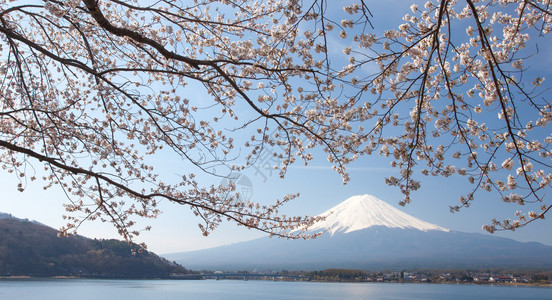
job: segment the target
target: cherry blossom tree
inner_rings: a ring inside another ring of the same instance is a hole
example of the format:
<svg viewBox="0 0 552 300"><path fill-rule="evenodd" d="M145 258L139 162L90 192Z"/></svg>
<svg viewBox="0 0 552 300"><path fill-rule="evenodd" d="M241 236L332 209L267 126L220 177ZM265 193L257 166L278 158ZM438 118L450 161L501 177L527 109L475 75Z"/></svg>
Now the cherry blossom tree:
<svg viewBox="0 0 552 300"><path fill-rule="evenodd" d="M420 176L465 176L474 186L452 211L469 206L477 190L498 191L506 202L542 204L538 210L519 214L519 220L494 221L485 228L491 232L500 228L513 229L545 216L552 204L543 197L550 188L550 132L545 130L552 116L550 101L545 98L544 77L530 75L524 62L532 53L525 50L531 34L534 39L551 31L549 1L429 1L422 6L414 5L398 29L388 28L380 37L368 4L361 0L333 3L321 0L305 1L193 1L69 0L15 1L1 0L0 5L0 71L2 99L0 111L0 162L2 169L21 178L20 191L27 181L42 180L47 188L60 185L68 196L68 222L62 233L71 233L85 220L99 219L113 223L125 239L130 240L138 234L133 217L157 217L159 199L188 206L199 217L204 235L209 233L225 220L283 237L310 237L292 230L308 228L317 218L282 216L277 209L298 195L289 195L269 205L237 200L230 192L235 186L206 185L196 178L198 173L219 177L251 167L267 146L277 146L273 156L280 163L274 166L283 178L289 165L300 161L306 164L322 151L346 183L349 179L345 166L362 155L379 154L390 158L399 175L385 179L388 184L396 186L406 195L402 204L410 202L410 193L420 187ZM177 179L157 173L149 158L168 154L179 157L180 169L190 170ZM44 167L44 177L41 172L33 171L36 166Z"/></svg>
<svg viewBox="0 0 552 300"><path fill-rule="evenodd" d="M546 195L551 186L551 141L549 124L552 119L551 103L546 94L548 89L542 86L545 78L530 72L530 65L524 63L538 57L538 40L551 31L551 1L455 1L426 1L422 6L411 4L411 12L403 17L404 23L395 29L391 27L380 36L364 31L353 36L351 45L344 50L350 62L338 75L357 89L349 101L366 104L369 108L368 116L378 119L367 134L369 142L364 150L367 154L375 152L392 159L391 165L400 169L400 175L387 178L387 184L399 187L405 196L401 204L410 203L410 193L420 187L419 176L466 176L474 188L459 199L460 204L451 206L452 213L470 205L477 191L495 191L504 202L530 206L534 208L526 213L518 211L514 220L493 220L491 224L482 227L491 233L498 229L514 230L537 219L542 219L552 206ZM354 18L341 21L343 39L347 39L346 29L362 26L369 22L361 4L353 4L344 9ZM378 71L359 77L358 72L363 66L376 64ZM527 50L530 41L537 46Z"/></svg>
<svg viewBox="0 0 552 300"><path fill-rule="evenodd" d="M202 221L200 228L206 236L224 219L278 236L299 237L290 230L313 223L314 218L281 216L277 213L281 205L296 196L289 195L271 205L239 201L227 191L235 188L212 185L206 186L196 180L197 171L219 176L246 168L262 150L264 144L279 145L283 151L274 154L282 161L281 172L298 158L308 161L311 157L307 149L322 145L338 162L347 150L348 131L317 120L318 110L334 114L331 103L319 103L316 90L294 94L292 81L308 77L311 82L323 80L308 49L298 50L295 41L301 16L294 3L210 2L157 1L141 6L135 1L1 1L0 11L2 99L0 148L2 169L31 181L37 179L31 165L42 164L47 174L43 178L46 188L59 184L71 200L67 205L69 225L61 233L70 233L86 220L100 219L114 224L125 239L130 240L138 234L133 216L154 217L158 215L157 202L162 199L189 206ZM169 152L184 162L179 166L192 170L173 183L156 173L148 158ZM239 163L243 149L235 146L235 136L250 134L243 147L249 150L244 163ZM292 59L290 51L301 51ZM277 128L276 136L267 134ZM301 137L308 137L304 145ZM23 179L19 188L25 188Z"/></svg>

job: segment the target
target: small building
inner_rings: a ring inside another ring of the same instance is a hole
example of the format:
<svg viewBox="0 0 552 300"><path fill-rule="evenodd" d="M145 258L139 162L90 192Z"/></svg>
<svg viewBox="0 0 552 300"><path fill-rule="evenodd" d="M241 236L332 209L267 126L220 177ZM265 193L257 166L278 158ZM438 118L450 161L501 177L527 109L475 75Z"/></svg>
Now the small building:
<svg viewBox="0 0 552 300"><path fill-rule="evenodd" d="M493 276L489 278L489 282L502 283L511 283L513 281L511 277L507 276L502 276L498 275L500 276Z"/></svg>

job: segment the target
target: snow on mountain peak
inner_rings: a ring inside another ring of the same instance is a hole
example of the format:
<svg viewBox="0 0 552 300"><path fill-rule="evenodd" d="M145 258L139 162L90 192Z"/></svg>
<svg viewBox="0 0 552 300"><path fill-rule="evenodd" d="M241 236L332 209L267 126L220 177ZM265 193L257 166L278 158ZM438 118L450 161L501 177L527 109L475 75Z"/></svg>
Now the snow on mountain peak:
<svg viewBox="0 0 552 300"><path fill-rule="evenodd" d="M325 220L316 223L309 228L309 231L313 231L328 230L332 235L338 232L347 233L363 229L374 226L383 226L391 228L404 228L417 229L423 231L435 230L444 231L450 231L448 229L426 222L405 213L395 208L389 204L371 195L366 194L352 197L323 213L319 216L326 216Z"/></svg>

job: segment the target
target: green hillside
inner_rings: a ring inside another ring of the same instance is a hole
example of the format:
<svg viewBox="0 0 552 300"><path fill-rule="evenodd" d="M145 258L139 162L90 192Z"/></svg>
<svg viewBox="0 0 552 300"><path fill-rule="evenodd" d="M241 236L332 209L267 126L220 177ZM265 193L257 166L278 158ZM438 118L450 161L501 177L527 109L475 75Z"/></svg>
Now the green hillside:
<svg viewBox="0 0 552 300"><path fill-rule="evenodd" d="M0 276L73 276L111 278L167 278L172 273L188 273L184 267L160 257L151 252L145 251L133 255L132 250L135 246L116 240L103 240L91 239L79 236L57 237L57 230L40 224L14 218L0 219Z"/></svg>

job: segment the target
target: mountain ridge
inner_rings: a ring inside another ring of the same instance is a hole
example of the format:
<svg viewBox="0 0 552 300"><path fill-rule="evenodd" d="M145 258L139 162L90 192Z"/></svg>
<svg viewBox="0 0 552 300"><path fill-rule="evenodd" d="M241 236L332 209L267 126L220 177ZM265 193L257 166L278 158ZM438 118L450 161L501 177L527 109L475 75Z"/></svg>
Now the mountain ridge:
<svg viewBox="0 0 552 300"><path fill-rule="evenodd" d="M320 215L331 213L325 220L310 227L311 231L327 231L314 240L286 240L267 237L234 244L196 251L168 254L162 256L195 269L236 270L316 270L332 268L349 268L369 270L436 269L470 269L493 268L526 269L536 270L552 268L552 247L536 242L525 243L506 238L475 233L466 233L450 230L415 218L370 195L361 195L352 197ZM359 219L362 214L376 214L364 220ZM390 220L391 216L397 216L397 220ZM396 224L401 220L405 222ZM366 211L370 207L372 211Z"/></svg>
<svg viewBox="0 0 552 300"><path fill-rule="evenodd" d="M15 220L22 222L27 222L39 225L46 226L48 226L35 220L31 220L26 218L24 219L18 218L14 216L11 214L0 212L0 220L6 219L10 219Z"/></svg>
<svg viewBox="0 0 552 300"><path fill-rule="evenodd" d="M8 214L0 213L0 276L29 276L36 277L69 276L101 278L169 278L171 273L187 273L188 271L183 267L158 256L152 252L144 251L133 254L132 249L139 247L122 241L101 239L91 239L81 236L58 237L58 230L52 228L40 223L18 218Z"/></svg>

